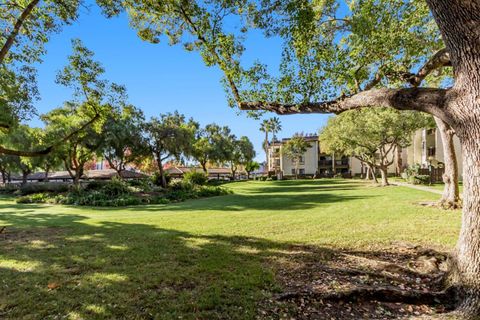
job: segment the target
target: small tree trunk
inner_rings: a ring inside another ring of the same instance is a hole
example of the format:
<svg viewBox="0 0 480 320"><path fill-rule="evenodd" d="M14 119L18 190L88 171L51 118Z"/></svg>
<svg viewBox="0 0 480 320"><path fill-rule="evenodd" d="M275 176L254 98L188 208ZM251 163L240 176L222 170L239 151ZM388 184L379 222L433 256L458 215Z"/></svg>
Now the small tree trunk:
<svg viewBox="0 0 480 320"><path fill-rule="evenodd" d="M442 197L440 200L440 206L447 208L456 208L460 206L460 200L458 180L458 168L453 138L454 136L454 131L447 123L436 117L434 117L435 121L440 132L443 146L444 155L445 171L442 178L445 185L444 188Z"/></svg>
<svg viewBox="0 0 480 320"><path fill-rule="evenodd" d="M369 165L369 171L371 175L372 179L374 183L378 184L378 180L375 173L375 168L371 165Z"/></svg>
<svg viewBox="0 0 480 320"><path fill-rule="evenodd" d="M383 186L387 186L389 185L388 178L388 168L384 166L380 166L382 167L379 167L381 174L382 183L380 184Z"/></svg>
<svg viewBox="0 0 480 320"><path fill-rule="evenodd" d="M268 174L269 168L269 164L268 147L268 131L265 132L265 137L264 146L266 157L266 170Z"/></svg>
<svg viewBox="0 0 480 320"><path fill-rule="evenodd" d="M45 167L45 172L44 181L47 182L49 181L49 176L48 178L49 171L49 167L47 167L49 166Z"/></svg>
<svg viewBox="0 0 480 320"><path fill-rule="evenodd" d="M402 148L398 146L396 148L397 153L396 157L397 163L397 176L401 176L403 170L402 170L403 165L402 154Z"/></svg>
<svg viewBox="0 0 480 320"><path fill-rule="evenodd" d="M160 158L158 158L157 161L158 166L159 170L159 172L161 179L161 184L162 188L167 188L167 183L164 171L162 162Z"/></svg>
<svg viewBox="0 0 480 320"><path fill-rule="evenodd" d="M6 174L5 170L2 170L1 172L3 185L4 184L6 183Z"/></svg>
<svg viewBox="0 0 480 320"><path fill-rule="evenodd" d="M205 174L209 173L208 172L206 165L206 162L202 162L200 163Z"/></svg>
<svg viewBox="0 0 480 320"><path fill-rule="evenodd" d="M22 174L22 185L26 185L27 183L27 179L29 172L23 171Z"/></svg>

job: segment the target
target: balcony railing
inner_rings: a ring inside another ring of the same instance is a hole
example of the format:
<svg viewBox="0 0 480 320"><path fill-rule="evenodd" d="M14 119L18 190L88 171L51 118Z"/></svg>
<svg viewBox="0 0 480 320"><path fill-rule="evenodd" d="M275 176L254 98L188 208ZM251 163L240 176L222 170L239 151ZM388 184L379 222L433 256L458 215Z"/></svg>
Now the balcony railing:
<svg viewBox="0 0 480 320"><path fill-rule="evenodd" d="M333 160L319 160L318 165L321 166L326 166L331 167L333 164ZM344 159L340 160L335 160L335 165L338 166L345 166L349 165L349 163L348 159Z"/></svg>

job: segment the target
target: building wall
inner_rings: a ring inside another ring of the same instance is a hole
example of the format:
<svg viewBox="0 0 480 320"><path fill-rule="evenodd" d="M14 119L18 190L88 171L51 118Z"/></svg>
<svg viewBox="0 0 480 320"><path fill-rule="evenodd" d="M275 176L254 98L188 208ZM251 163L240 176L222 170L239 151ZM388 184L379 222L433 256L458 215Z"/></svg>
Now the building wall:
<svg viewBox="0 0 480 320"><path fill-rule="evenodd" d="M298 166L300 173L300 169L304 169L304 174L312 175L316 173L318 168L318 152L319 148L318 145L318 141L314 141L316 142L311 142L311 146L304 155L304 162ZM290 175L294 174L292 169L295 169L295 165L293 161L282 153L281 167L284 175Z"/></svg>
<svg viewBox="0 0 480 320"><path fill-rule="evenodd" d="M407 152L403 159L406 165L410 165L419 164L424 167L428 167L429 165L428 157L425 149L431 146L435 147L435 154L434 159L440 162L445 162L444 155L444 150L440 132L437 128L434 133L435 134L427 135L426 130L422 129L417 131L412 138L412 145L407 148ZM457 162L460 178L463 174L462 151L460 142L457 136L454 136L454 147L456 152Z"/></svg>

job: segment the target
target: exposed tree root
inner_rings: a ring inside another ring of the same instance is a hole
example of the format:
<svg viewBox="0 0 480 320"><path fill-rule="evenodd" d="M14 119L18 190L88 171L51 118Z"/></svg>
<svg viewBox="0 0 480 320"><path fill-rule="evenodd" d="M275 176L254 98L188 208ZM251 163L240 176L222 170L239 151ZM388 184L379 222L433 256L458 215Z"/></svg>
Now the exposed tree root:
<svg viewBox="0 0 480 320"><path fill-rule="evenodd" d="M356 301L365 300L386 302L403 303L418 305L442 305L451 310L454 308L454 294L453 290L449 289L439 292L427 292L416 290L401 290L392 286L381 286L377 287L363 286L358 286L355 288L347 291L331 292L302 291L298 292L289 292L281 294L276 298L279 300L286 300L300 298L313 298L331 302L340 301Z"/></svg>

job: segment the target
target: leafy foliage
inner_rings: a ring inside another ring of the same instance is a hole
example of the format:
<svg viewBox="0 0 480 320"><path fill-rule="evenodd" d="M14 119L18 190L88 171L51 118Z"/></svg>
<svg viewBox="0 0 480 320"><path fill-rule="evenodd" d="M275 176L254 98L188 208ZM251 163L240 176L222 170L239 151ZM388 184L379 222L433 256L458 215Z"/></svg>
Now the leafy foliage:
<svg viewBox="0 0 480 320"><path fill-rule="evenodd" d="M183 181L190 184L195 185L204 185L206 184L208 180L208 176L203 172L196 171L192 171L186 172L183 177Z"/></svg>
<svg viewBox="0 0 480 320"><path fill-rule="evenodd" d="M295 175L298 176L298 168L300 161L302 157L311 145L304 137L302 134L297 133L290 139L285 143L282 150L283 154L293 161L295 165Z"/></svg>

